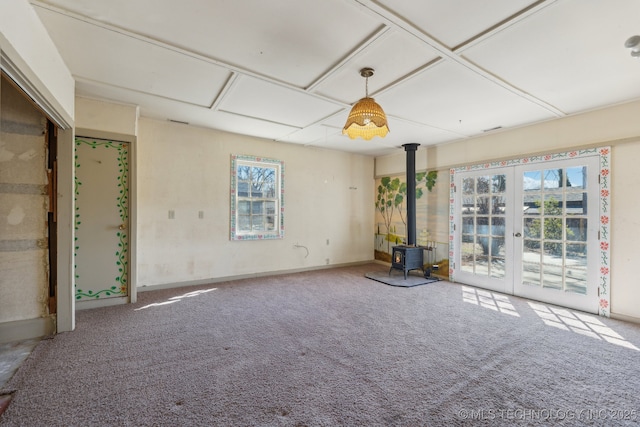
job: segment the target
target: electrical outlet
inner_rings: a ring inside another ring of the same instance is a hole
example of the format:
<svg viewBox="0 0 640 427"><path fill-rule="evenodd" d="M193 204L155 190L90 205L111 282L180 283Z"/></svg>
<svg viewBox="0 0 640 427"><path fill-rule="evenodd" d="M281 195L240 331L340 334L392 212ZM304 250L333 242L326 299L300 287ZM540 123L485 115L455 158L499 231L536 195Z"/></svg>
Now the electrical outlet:
<svg viewBox="0 0 640 427"><path fill-rule="evenodd" d="M198 213L198 217L199 219L203 219L204 217L204 211L200 210Z"/></svg>
<svg viewBox="0 0 640 427"><path fill-rule="evenodd" d="M169 210L168 213L168 219L175 219L175 211L173 210Z"/></svg>
<svg viewBox="0 0 640 427"><path fill-rule="evenodd" d="M330 244L330 240L328 239L326 239L326 245L329 245Z"/></svg>
<svg viewBox="0 0 640 427"><path fill-rule="evenodd" d="M328 258L326 258L326 265L329 265L330 261L330 259Z"/></svg>

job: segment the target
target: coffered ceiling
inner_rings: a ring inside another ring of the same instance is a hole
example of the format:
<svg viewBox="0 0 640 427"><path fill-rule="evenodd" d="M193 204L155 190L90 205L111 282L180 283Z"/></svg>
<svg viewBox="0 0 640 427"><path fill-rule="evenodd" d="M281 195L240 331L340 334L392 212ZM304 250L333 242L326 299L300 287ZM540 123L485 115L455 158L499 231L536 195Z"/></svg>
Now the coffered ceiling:
<svg viewBox="0 0 640 427"><path fill-rule="evenodd" d="M31 2L76 80L76 95L138 105L142 116L180 122L278 141L379 156L397 150L400 145L411 142L429 145L453 141L640 99L640 60L632 58L623 43L631 36L640 33L640 0L234 0L35 0ZM387 113L391 132L385 139L351 140L340 133L352 104L365 95L365 82L358 70L371 66L376 72L369 80L369 92Z"/></svg>

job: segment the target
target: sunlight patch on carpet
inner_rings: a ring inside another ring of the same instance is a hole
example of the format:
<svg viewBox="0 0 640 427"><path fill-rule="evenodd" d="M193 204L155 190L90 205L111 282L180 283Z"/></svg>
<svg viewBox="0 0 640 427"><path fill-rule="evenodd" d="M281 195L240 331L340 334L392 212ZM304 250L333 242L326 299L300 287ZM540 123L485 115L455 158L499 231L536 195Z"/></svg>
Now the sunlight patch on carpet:
<svg viewBox="0 0 640 427"><path fill-rule="evenodd" d="M597 339L602 339L610 343L638 351L639 349L596 317L582 313L572 312L567 309L549 306L541 303L528 302L529 305L542 320L546 325L577 333Z"/></svg>

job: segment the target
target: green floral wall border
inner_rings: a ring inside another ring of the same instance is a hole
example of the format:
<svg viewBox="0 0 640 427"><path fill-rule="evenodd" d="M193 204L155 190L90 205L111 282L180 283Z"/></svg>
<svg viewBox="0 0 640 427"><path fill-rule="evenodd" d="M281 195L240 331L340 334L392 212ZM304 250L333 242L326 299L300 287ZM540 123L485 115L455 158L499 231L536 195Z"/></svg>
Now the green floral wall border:
<svg viewBox="0 0 640 427"><path fill-rule="evenodd" d="M599 240L600 262L599 269L598 292L599 301L598 310L599 316L610 317L610 249L611 245L610 238L610 202L611 192L610 181L611 171L610 164L611 148L607 146L596 148L570 151L556 154L539 155L504 161L499 161L454 168L450 169L450 192L449 219L450 223L449 244L449 274L450 280L455 281L454 254L454 248L455 242L454 238L455 192L455 173L481 169L487 169L546 162L561 159L577 158L591 156L599 156L600 171L599 176L599 212L599 219L600 223Z"/></svg>
<svg viewBox="0 0 640 427"><path fill-rule="evenodd" d="M77 147L83 144L87 145L94 149L101 147L108 149L112 148L118 151L118 170L117 186L119 190L119 195L116 200L121 222L125 225L128 221L129 185L128 179L129 173L129 164L128 147L126 143L113 141L84 140L80 138L75 138L75 169L82 167L78 160ZM126 230L119 230L117 234L118 240L118 249L115 253L119 276L114 279L116 284L107 289L100 290L96 292L90 290L84 291L77 286L80 278L77 272L77 264L74 263L75 277L75 296L77 300L84 298L98 299L102 295L109 296L128 295L128 236ZM74 177L75 219L74 227L77 233L81 225L80 208L77 203L82 183L76 173ZM76 258L80 249L76 235L74 249L74 258Z"/></svg>

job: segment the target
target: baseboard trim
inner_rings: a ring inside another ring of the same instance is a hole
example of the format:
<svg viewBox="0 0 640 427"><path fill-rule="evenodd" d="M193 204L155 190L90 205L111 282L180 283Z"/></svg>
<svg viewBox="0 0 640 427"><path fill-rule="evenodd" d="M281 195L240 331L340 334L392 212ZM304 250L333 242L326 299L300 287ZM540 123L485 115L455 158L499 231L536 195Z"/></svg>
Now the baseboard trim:
<svg viewBox="0 0 640 427"><path fill-rule="evenodd" d="M76 301L76 311L82 310L113 306L118 305L127 304L129 301L129 297L114 297L116 298L111 298L91 300L81 301Z"/></svg>
<svg viewBox="0 0 640 427"><path fill-rule="evenodd" d="M640 324L640 318L637 317L620 314L614 313L610 313L610 318L618 320L620 320L632 323Z"/></svg>
<svg viewBox="0 0 640 427"><path fill-rule="evenodd" d="M374 260L368 260L366 261L362 261L305 268L273 271L248 274L244 275L238 275L204 279L191 281L177 282L154 285L146 285L137 288L137 292L143 292L193 286L197 286L223 282L233 281L252 278L256 278L312 271L362 265L377 262Z"/></svg>
<svg viewBox="0 0 640 427"><path fill-rule="evenodd" d="M54 315L45 317L0 323L0 344L50 336L56 333L56 320Z"/></svg>

